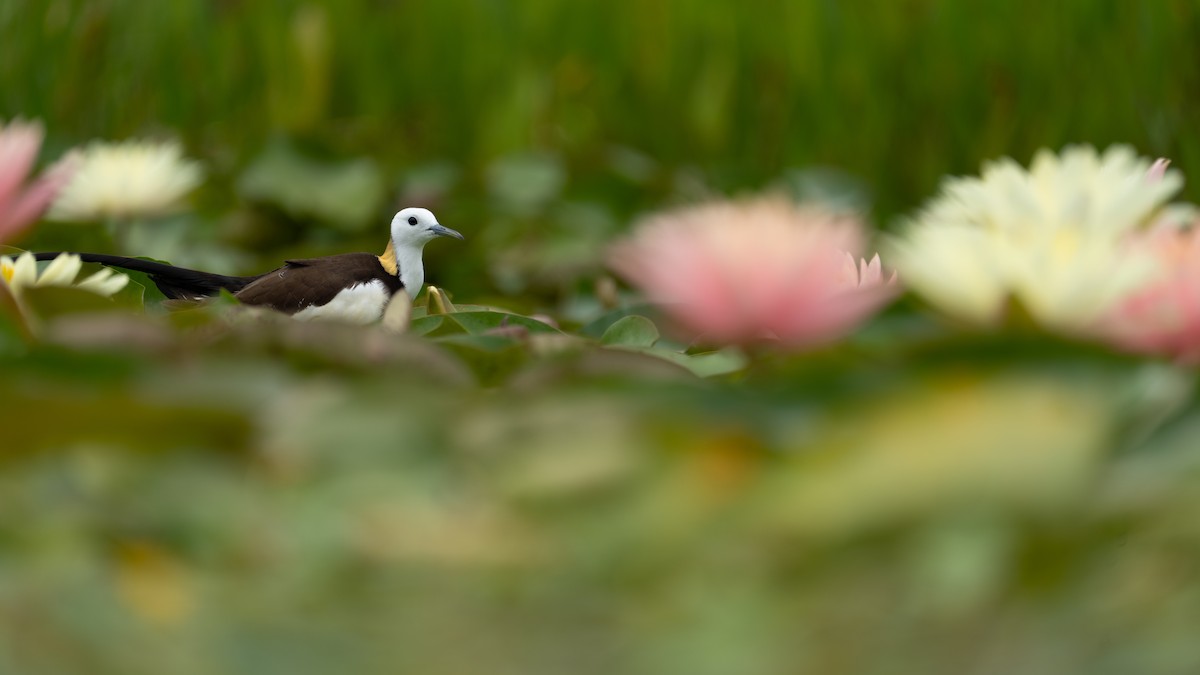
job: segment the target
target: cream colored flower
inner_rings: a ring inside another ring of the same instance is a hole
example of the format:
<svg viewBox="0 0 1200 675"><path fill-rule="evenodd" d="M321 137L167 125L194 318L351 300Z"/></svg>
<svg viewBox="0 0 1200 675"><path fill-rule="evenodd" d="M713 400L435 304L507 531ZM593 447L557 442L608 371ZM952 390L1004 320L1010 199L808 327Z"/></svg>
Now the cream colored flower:
<svg viewBox="0 0 1200 675"><path fill-rule="evenodd" d="M56 257L39 275L37 269L37 264L32 254L23 252L15 261L7 256L0 256L0 276L12 295L19 299L24 288L35 287L74 287L107 297L121 290L129 281L128 277L105 268L76 283L82 264L79 255L64 253Z"/></svg>
<svg viewBox="0 0 1200 675"><path fill-rule="evenodd" d="M180 144L173 142L128 141L119 143L95 142L78 152L76 173L58 196L49 213L51 219L63 221L85 221L114 218L125 219L158 215L178 209L183 197L201 182L202 172L198 163L184 158Z"/></svg>
<svg viewBox="0 0 1200 675"><path fill-rule="evenodd" d="M912 221L899 239L893 241L890 259L907 286L946 313L978 323L994 323L1002 318L1008 301L1015 300L1039 323L1058 330L1075 331L1093 323L1149 273L1152 264L1147 256L1132 254L1122 241L1151 221L1183 183L1179 172L1156 166L1157 177L1150 177L1151 161L1137 156L1128 146L1114 146L1101 154L1089 146L1074 146L1057 155L1043 149L1027 171L1008 158L985 165L981 177L948 179L940 196Z"/></svg>

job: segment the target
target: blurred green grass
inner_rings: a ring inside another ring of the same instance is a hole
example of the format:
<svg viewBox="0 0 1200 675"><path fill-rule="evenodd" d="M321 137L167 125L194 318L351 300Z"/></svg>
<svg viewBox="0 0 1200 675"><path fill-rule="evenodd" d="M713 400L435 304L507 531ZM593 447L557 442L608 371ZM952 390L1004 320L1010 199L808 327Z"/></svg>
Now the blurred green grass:
<svg viewBox="0 0 1200 675"><path fill-rule="evenodd" d="M1025 158L1037 147L1075 141L1132 141L1146 152L1174 156L1190 167L1198 148L1186 132L1200 82L1194 37L1200 18L1195 3L1180 1L1145 3L909 0L905 2L805 3L760 0L742 5L685 0L598 3L524 2L252 2L184 0L153 8L135 0L15 2L0 13L5 57L0 72L2 111L44 117L59 137L124 136L161 128L183 131L196 150L211 157L252 151L268 133L279 129L315 135L341 154L376 156L395 167L441 157L475 166L512 152L555 150L586 166L613 144L636 148L669 165L693 164L727 173L728 184L757 184L789 166L830 163L864 176L889 191L887 204L905 206L922 197L942 173L975 169L980 157L1008 153Z"/></svg>

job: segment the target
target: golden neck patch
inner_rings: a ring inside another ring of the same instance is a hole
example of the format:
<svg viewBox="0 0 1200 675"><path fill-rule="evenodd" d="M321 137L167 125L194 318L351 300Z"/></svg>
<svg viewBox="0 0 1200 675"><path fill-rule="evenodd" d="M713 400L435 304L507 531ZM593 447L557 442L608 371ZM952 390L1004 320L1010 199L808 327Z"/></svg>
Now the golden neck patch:
<svg viewBox="0 0 1200 675"><path fill-rule="evenodd" d="M398 275L398 268L395 250L393 243L389 241L384 253L378 257L381 265L390 275Z"/></svg>

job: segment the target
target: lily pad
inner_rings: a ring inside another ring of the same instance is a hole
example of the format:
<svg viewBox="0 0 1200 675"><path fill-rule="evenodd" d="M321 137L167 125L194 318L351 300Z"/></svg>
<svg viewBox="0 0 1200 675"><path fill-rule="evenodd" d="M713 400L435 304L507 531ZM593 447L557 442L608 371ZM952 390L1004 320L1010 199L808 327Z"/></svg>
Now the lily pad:
<svg viewBox="0 0 1200 675"><path fill-rule="evenodd" d="M656 316L656 311L651 305L642 303L614 309L593 320L582 327L579 332L582 336L600 339L608 328L621 319L628 316L635 315L652 317Z"/></svg>
<svg viewBox="0 0 1200 675"><path fill-rule="evenodd" d="M455 334L434 338L437 343L449 349L473 370L483 385L492 385L500 383L529 360L530 356L528 351L519 340L500 335Z"/></svg>
<svg viewBox="0 0 1200 675"><path fill-rule="evenodd" d="M33 287L22 289L23 303L36 315L45 318L74 313L111 311L121 306L111 298L95 294L85 290L69 287Z"/></svg>
<svg viewBox="0 0 1200 675"><path fill-rule="evenodd" d="M473 335L479 335L496 328L507 326L522 326L535 333L556 333L561 332L553 327L529 317L504 312L492 311L482 311L478 312L458 312L446 315L451 320L459 324L464 330Z"/></svg>
<svg viewBox="0 0 1200 675"><path fill-rule="evenodd" d="M611 325L603 334L600 340L602 344L607 346L652 347L659 339L660 335L654 323L646 317L635 315L631 315L620 319Z"/></svg>
<svg viewBox="0 0 1200 675"><path fill-rule="evenodd" d="M689 354L659 347L632 347L614 344L610 349L632 352L654 357L683 367L697 376L704 378L725 375L740 371L748 365L748 358L738 350L729 348L717 351L697 354Z"/></svg>
<svg viewBox="0 0 1200 675"><path fill-rule="evenodd" d="M246 198L275 205L294 218L313 218L348 231L362 231L371 224L385 198L385 186L381 171L374 162L366 158L340 162L324 162L303 154L288 141L276 141L269 145L246 170L238 180L238 190Z"/></svg>
<svg viewBox="0 0 1200 675"><path fill-rule="evenodd" d="M444 324L445 317L441 315L433 315L429 316L413 317L409 325L409 332L415 335L427 335L435 331Z"/></svg>

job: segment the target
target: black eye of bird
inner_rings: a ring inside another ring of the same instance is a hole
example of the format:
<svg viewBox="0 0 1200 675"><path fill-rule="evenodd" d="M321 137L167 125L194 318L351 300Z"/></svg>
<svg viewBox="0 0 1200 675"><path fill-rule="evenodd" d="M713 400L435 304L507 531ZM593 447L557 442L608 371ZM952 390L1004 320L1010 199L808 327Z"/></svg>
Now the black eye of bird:
<svg viewBox="0 0 1200 675"><path fill-rule="evenodd" d="M419 220L415 217L410 217L408 220L408 225L413 226L417 225L418 221Z"/></svg>

